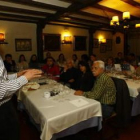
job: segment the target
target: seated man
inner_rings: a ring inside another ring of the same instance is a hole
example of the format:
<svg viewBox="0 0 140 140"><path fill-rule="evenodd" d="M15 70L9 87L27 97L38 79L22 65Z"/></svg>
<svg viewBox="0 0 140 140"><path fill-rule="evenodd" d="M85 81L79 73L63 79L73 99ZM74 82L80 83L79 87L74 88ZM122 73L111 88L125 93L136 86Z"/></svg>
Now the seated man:
<svg viewBox="0 0 140 140"><path fill-rule="evenodd" d="M76 80L78 77L78 71L75 67L74 69L74 63L72 59L68 59L70 60L67 60L66 65L65 65L63 73L60 75L60 81L70 87L74 89L76 88Z"/></svg>
<svg viewBox="0 0 140 140"><path fill-rule="evenodd" d="M94 85L91 91L87 92L84 92L79 90L75 92L75 95L82 95L88 98L91 98L97 100L101 103L102 109L102 113L104 118L105 118L109 117L112 113L114 109L113 105L115 104L116 98L116 89L113 81L104 71L105 65L104 67L104 62L102 61L96 61L93 63L92 70L93 74L96 78Z"/></svg>
<svg viewBox="0 0 140 140"><path fill-rule="evenodd" d="M12 55L10 54L6 54L5 57L4 64L7 71L8 72L15 72L16 70L16 64L14 60L12 60Z"/></svg>
<svg viewBox="0 0 140 140"><path fill-rule="evenodd" d="M132 66L127 58L126 57L123 61L122 65L122 69L123 73L127 75L131 75L135 73L136 71L134 66Z"/></svg>
<svg viewBox="0 0 140 140"><path fill-rule="evenodd" d="M46 61L46 63L42 68L42 69L47 75L48 76L53 79L57 81L58 81L60 77L60 73L59 68L56 64L55 66L55 61L52 57L48 57Z"/></svg>

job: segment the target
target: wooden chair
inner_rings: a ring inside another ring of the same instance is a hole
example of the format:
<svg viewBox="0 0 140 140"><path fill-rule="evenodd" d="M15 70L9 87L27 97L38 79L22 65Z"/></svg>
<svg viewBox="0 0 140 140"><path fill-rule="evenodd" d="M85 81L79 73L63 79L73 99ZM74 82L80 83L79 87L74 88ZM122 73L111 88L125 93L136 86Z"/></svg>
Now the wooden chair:
<svg viewBox="0 0 140 140"><path fill-rule="evenodd" d="M105 139L110 139L110 138L115 136L117 139L119 136L119 129L126 128L124 127L128 126L131 120L131 103L130 96L127 84L126 84L125 80L120 79L116 78L113 77L112 79L114 82L116 89L116 103L114 107L114 113L109 117L105 119L103 119L101 134L101 138L102 140ZM113 129L115 129L115 133L112 133L114 134L106 138L104 134L104 130L105 132L107 131L106 126L108 126L112 128Z"/></svg>

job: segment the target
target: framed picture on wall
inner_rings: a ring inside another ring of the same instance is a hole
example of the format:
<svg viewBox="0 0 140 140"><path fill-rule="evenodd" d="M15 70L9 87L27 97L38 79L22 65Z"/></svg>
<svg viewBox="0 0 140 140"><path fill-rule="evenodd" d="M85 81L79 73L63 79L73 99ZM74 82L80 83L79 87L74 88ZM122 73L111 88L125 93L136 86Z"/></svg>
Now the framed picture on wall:
<svg viewBox="0 0 140 140"><path fill-rule="evenodd" d="M85 51L87 49L86 46L86 38L88 37L84 36L73 36L75 37L74 46L74 50L77 51Z"/></svg>
<svg viewBox="0 0 140 140"><path fill-rule="evenodd" d="M106 44L100 44L100 53L105 53L106 51Z"/></svg>
<svg viewBox="0 0 140 140"><path fill-rule="evenodd" d="M61 41L61 35L59 34L44 34L44 51L48 50L49 51L60 51Z"/></svg>
<svg viewBox="0 0 140 140"><path fill-rule="evenodd" d="M99 43L98 39L93 39L93 48L98 48L99 47Z"/></svg>
<svg viewBox="0 0 140 140"><path fill-rule="evenodd" d="M106 51L112 51L112 39L107 39L106 42Z"/></svg>
<svg viewBox="0 0 140 140"><path fill-rule="evenodd" d="M15 50L18 51L31 51L32 49L32 44L31 39L15 39Z"/></svg>

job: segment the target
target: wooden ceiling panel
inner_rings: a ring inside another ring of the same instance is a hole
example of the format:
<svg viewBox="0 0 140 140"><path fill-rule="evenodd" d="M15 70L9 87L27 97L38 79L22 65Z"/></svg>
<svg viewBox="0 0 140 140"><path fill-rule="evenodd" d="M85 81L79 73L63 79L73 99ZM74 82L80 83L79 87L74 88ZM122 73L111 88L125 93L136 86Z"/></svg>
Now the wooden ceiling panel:
<svg viewBox="0 0 140 140"><path fill-rule="evenodd" d="M57 6L66 8L70 6L71 4L72 3L62 1L60 0L31 0L33 1L46 4Z"/></svg>
<svg viewBox="0 0 140 140"><path fill-rule="evenodd" d="M85 28L96 27L109 28L110 18L111 20L112 16L118 15L121 20L122 18L122 12L130 10L129 11L131 14L131 21L135 22L140 21L140 0L0 0L0 20L18 21L23 22L40 23L40 22L44 24L55 24L71 26L76 27Z"/></svg>
<svg viewBox="0 0 140 140"><path fill-rule="evenodd" d="M108 20L98 18L92 17L87 17L83 15L73 14L74 15L70 15L69 17L73 17L74 19L74 17L79 19L80 20L81 18L81 21L86 19L87 20L93 22L104 23L108 23Z"/></svg>
<svg viewBox="0 0 140 140"><path fill-rule="evenodd" d="M135 2L140 3L140 0L134 0Z"/></svg>
<svg viewBox="0 0 140 140"><path fill-rule="evenodd" d="M81 10L84 12L91 13L89 14L94 14L105 17L107 16L105 15L103 10L101 9L91 7L87 7L87 8Z"/></svg>
<svg viewBox="0 0 140 140"><path fill-rule="evenodd" d="M140 18L140 11L139 13L140 9L123 1L124 0L101 0L103 1L99 2L99 6L100 5L110 8L115 9L122 12L127 11L129 11L131 14L132 15L137 17Z"/></svg>
<svg viewBox="0 0 140 140"><path fill-rule="evenodd" d="M44 12L54 14L56 13L56 10L52 10L48 9L40 8L32 6L25 5L21 4L13 3L5 1L0 1L0 6L4 6L14 8L26 10L36 11L40 12Z"/></svg>

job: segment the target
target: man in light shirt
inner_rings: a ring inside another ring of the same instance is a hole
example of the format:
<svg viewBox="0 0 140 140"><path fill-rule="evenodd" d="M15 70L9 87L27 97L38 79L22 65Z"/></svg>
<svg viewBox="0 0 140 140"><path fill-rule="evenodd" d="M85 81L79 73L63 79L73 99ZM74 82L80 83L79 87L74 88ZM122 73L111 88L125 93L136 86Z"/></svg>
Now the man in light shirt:
<svg viewBox="0 0 140 140"><path fill-rule="evenodd" d="M18 73L10 75L7 75L7 72L4 66L3 61L0 55L0 140L19 140L19 133L18 118L17 118L15 110L11 102L11 98L13 94L30 80L37 77L41 77L42 72L39 70L32 69L28 70L22 71Z"/></svg>

